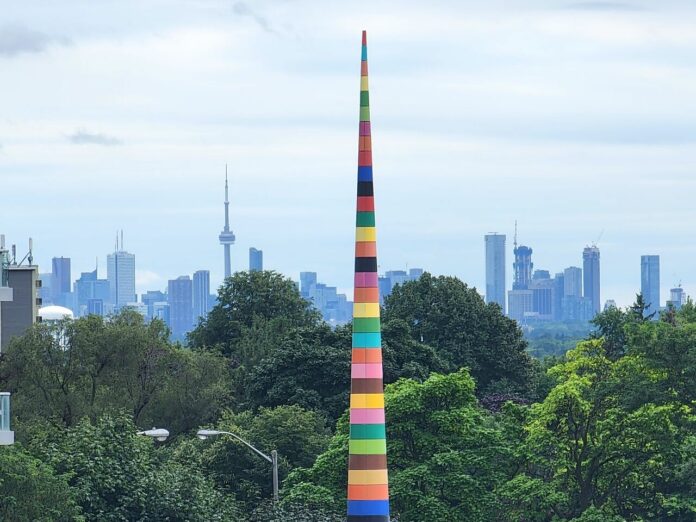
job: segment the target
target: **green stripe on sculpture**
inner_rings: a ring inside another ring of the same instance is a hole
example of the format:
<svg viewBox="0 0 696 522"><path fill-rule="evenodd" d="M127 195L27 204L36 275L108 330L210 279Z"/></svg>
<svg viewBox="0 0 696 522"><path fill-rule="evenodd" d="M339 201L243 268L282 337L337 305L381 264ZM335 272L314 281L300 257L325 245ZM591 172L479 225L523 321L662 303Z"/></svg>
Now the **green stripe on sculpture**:
<svg viewBox="0 0 696 522"><path fill-rule="evenodd" d="M382 455L386 454L386 439L378 439L360 440L349 440L349 454L358 455Z"/></svg>
<svg viewBox="0 0 696 522"><path fill-rule="evenodd" d="M359 333L360 332L380 332L380 320L377 316L377 318L353 318L353 332Z"/></svg>
<svg viewBox="0 0 696 522"><path fill-rule="evenodd" d="M352 424L350 427L350 438L358 440L361 439L385 439L386 436L384 424Z"/></svg>
<svg viewBox="0 0 696 522"><path fill-rule="evenodd" d="M375 227L375 216L374 212L357 212L356 221L356 226L361 227Z"/></svg>

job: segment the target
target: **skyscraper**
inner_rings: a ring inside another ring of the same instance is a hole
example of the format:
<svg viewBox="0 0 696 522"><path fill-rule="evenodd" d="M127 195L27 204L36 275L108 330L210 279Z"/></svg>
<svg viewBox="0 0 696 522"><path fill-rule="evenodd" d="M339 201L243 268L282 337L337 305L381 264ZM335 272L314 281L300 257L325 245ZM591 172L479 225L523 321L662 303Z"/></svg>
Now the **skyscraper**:
<svg viewBox="0 0 696 522"><path fill-rule="evenodd" d="M59 257L52 258L51 291L51 297L53 304L71 308L73 307L70 297L71 285L71 258Z"/></svg>
<svg viewBox="0 0 696 522"><path fill-rule="evenodd" d="M594 314L599 313L601 308L600 295L600 252L598 248L594 246L584 248L583 255L584 297L590 301Z"/></svg>
<svg viewBox="0 0 696 522"><path fill-rule="evenodd" d="M73 310L76 317L94 313L89 310L103 310L97 315L103 315L104 304L110 302L110 280L98 279L97 273L97 269L91 272L83 272L80 277L73 283L74 293L74 301ZM101 302L101 307L96 303ZM92 303L91 309L90 302Z"/></svg>
<svg viewBox="0 0 696 522"><path fill-rule="evenodd" d="M423 275L424 271L422 268L412 268L408 270L409 277L409 281L415 281L419 280L422 275Z"/></svg>
<svg viewBox="0 0 696 522"><path fill-rule="evenodd" d="M591 320L595 314L592 301L583 296L583 270L578 267L569 267L564 270L563 279L563 294L561 306L562 308L562 320L566 322L585 322Z"/></svg>
<svg viewBox="0 0 696 522"><path fill-rule="evenodd" d="M514 247L513 251L515 259L513 265L513 289L508 292L508 316L518 321L523 321L526 316L533 312L533 293L530 289L530 285L532 277L533 264L531 258L532 250L529 246L517 245L517 232L515 231Z"/></svg>
<svg viewBox="0 0 696 522"><path fill-rule="evenodd" d="M683 288L680 286L678 286L670 289L670 299L667 304L677 310L680 310L686 301L686 297Z"/></svg>
<svg viewBox="0 0 696 522"><path fill-rule="evenodd" d="M224 249L224 270L225 278L231 277L231 256L230 251L231 245L233 245L236 239L234 233L230 230L229 223L229 207L228 190L227 167L226 165L225 190L225 200L224 204L225 210L225 224L223 230L219 236L219 240Z"/></svg>
<svg viewBox="0 0 696 522"><path fill-rule="evenodd" d="M653 318L657 320L660 307L660 261L658 255L643 255L641 258L641 291L644 301L647 305L644 313L646 317L651 314L655 314Z"/></svg>
<svg viewBox="0 0 696 522"><path fill-rule="evenodd" d="M519 247L515 244L514 251L515 260L513 266L514 271L513 290L523 290L528 289L532 274L533 264L531 260L532 248L521 245Z"/></svg>
<svg viewBox="0 0 696 522"><path fill-rule="evenodd" d="M387 469L380 317L377 268L375 223L367 60L366 31L362 32L362 42L359 139L354 296L350 410L350 419L347 506L347 522L388 522L390 513Z"/></svg>
<svg viewBox="0 0 696 522"><path fill-rule="evenodd" d="M495 233L485 235L485 255L486 277L486 302L490 303L493 302L498 303L504 314L506 310L505 295L506 290L505 257L505 248L506 236Z"/></svg>
<svg viewBox="0 0 696 522"><path fill-rule="evenodd" d="M317 272L300 272L300 293L303 298L308 299L312 291L312 287L317 284Z"/></svg>
<svg viewBox="0 0 696 522"><path fill-rule="evenodd" d="M146 318L151 319L155 318L154 309L155 303L162 302L166 302L167 298L167 294L161 291L157 290L151 290L141 295L141 302L147 307L147 311Z"/></svg>
<svg viewBox="0 0 696 522"><path fill-rule="evenodd" d="M121 237L120 246L117 235L116 248L115 253L107 255L107 278L109 282L111 302L117 311L129 303L137 301L135 286L135 256L123 250L123 234L121 231Z"/></svg>
<svg viewBox="0 0 696 522"><path fill-rule="evenodd" d="M553 316L554 321L558 321L562 320L563 309L562 305L563 301L565 286L565 275L562 271L561 273L556 273L554 279L554 318Z"/></svg>
<svg viewBox="0 0 696 522"><path fill-rule="evenodd" d="M192 329L193 323L193 300L192 281L189 276L181 276L176 279L168 281L168 297L170 321L170 326L173 339L178 340L183 340L186 333Z"/></svg>
<svg viewBox="0 0 696 522"><path fill-rule="evenodd" d="M249 250L249 271L263 271L263 251L252 247Z"/></svg>
<svg viewBox="0 0 696 522"><path fill-rule="evenodd" d="M569 267L564 270L564 297L582 297L582 269L578 267Z"/></svg>
<svg viewBox="0 0 696 522"><path fill-rule="evenodd" d="M210 297L210 272L206 270L198 270L193 275L193 318L194 324L198 322L198 319L206 317L209 311Z"/></svg>

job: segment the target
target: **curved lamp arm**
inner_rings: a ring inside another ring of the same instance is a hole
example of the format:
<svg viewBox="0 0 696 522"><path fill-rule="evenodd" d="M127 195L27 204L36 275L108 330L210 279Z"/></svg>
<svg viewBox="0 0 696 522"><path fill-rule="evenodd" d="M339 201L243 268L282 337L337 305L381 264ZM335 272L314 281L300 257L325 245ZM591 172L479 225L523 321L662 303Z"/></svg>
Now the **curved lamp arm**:
<svg viewBox="0 0 696 522"><path fill-rule="evenodd" d="M204 440L209 437L221 435L228 435L233 437L245 445L260 456L266 460L271 464L274 460L269 456L262 452L246 441L237 435L233 433L225 431L211 430L198 430L197 435L200 439Z"/></svg>

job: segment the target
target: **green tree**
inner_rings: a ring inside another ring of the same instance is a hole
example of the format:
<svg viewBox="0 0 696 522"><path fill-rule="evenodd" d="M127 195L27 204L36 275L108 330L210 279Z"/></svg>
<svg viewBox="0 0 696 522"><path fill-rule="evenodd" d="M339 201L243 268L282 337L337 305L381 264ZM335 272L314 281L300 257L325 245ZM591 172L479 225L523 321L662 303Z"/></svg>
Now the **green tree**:
<svg viewBox="0 0 696 522"><path fill-rule="evenodd" d="M192 466L187 466L167 458L166 450L155 450L152 440L136 435L137 429L128 416L113 417L103 416L93 423L86 419L69 429L56 429L30 442L30 449L59 473L66 476L87 521L158 520L181 521L224 521L238 517L237 507L231 497L216 490L213 483Z"/></svg>
<svg viewBox="0 0 696 522"><path fill-rule="evenodd" d="M501 498L506 499L508 520L551 520L554 516L560 519L594 520L585 512L594 506L602 509L605 514L630 519L668 520L670 516L669 499L671 494L670 476L681 460L680 448L683 442L684 432L680 427L694 420L688 410L675 403L656 404L648 402L626 401L621 395L626 388L626 377L631 376L644 387L655 377L636 356L628 355L616 362L608 358L600 341L588 341L567 354L567 361L549 370L558 378L558 383L542 403L531 406L526 427L527 437L521 449L528 459L526 469L501 489Z"/></svg>
<svg viewBox="0 0 696 522"><path fill-rule="evenodd" d="M53 522L82 520L79 507L75 500L75 493L71 489L65 476L59 475L49 466L29 454L19 445L0 447L0 520L17 522Z"/></svg>
<svg viewBox="0 0 696 522"><path fill-rule="evenodd" d="M262 359L248 368L240 367L236 372L236 382L241 405L245 408L273 407L286 404L295 405L322 413L329 419L336 419L344 409L347 402L350 383L350 337L349 330L344 328L333 331L327 324L309 328L299 328L287 333L285 337L274 347L270 347Z"/></svg>
<svg viewBox="0 0 696 522"><path fill-rule="evenodd" d="M350 382L351 326L347 325L333 329L324 323L313 327L298 328L289 332L273 346L268 348L261 359L249 367L242 366L235 371L236 393L241 408L273 407L285 404L293 404L322 413L333 422L342 414L348 402ZM410 335L407 324L398 318L386 323L382 329L384 376L385 383L391 383L402 377L425 380L431 372L443 369L445 365L430 346L415 341Z"/></svg>
<svg viewBox="0 0 696 522"><path fill-rule="evenodd" d="M264 351L259 349L272 343L290 329L317 325L321 321L320 315L311 305L301 297L293 281L273 271L251 271L236 273L225 281L218 291L218 303L188 336L188 343L195 348L205 348L215 350L233 359L237 365L260 358ZM250 345L243 342L245 338L256 338L256 342Z"/></svg>
<svg viewBox="0 0 696 522"><path fill-rule="evenodd" d="M533 387L533 368L531 359L526 350L527 345L516 322L505 317L496 303L486 304L476 290L454 277L434 277L426 273L418 280L396 286L391 294L385 301L384 316L386 321L401 319L409 325L411 335L414 340L433 347L437 355L446 365L446 371L454 371L462 367L468 367L477 384L479 393L484 394L490 390L497 390L496 382L504 381L520 394L531 394Z"/></svg>
<svg viewBox="0 0 696 522"><path fill-rule="evenodd" d="M37 324L23 336L14 339L0 362L0 383L4 389L14 392L14 411L18 424L23 426L46 420L68 427L76 425L84 416L94 420L104 413L127 410L139 426L166 423L173 431L187 430L216 418L231 399L228 362L222 357L206 353L192 352L169 344L167 327L158 319L146 324L141 315L131 310L127 310L107 320L96 315L52 325Z"/></svg>
<svg viewBox="0 0 696 522"><path fill-rule="evenodd" d="M324 417L314 412L305 410L296 405L262 408L256 413L247 411L238 413L227 412L216 425L215 429L232 432L244 439L268 455L274 448L278 453L281 480L291 470L300 466L311 466L318 455L326 449L330 436ZM272 495L271 465L233 437L222 435L199 445L198 465L203 469L209 470L218 485L225 490L231 492L240 500L254 505Z"/></svg>
<svg viewBox="0 0 696 522"><path fill-rule="evenodd" d="M691 405L696 404L696 322L685 322L678 317L676 325L664 322L646 322L636 326L629 331L630 343L630 353L637 356L646 363L655 375L652 393L658 393L659 397L653 396L653 400L661 402L667 402L675 399L685 405Z"/></svg>
<svg viewBox="0 0 696 522"><path fill-rule="evenodd" d="M504 431L493 418L478 406L474 394L474 382L466 369L447 375L432 374L424 383L403 379L387 387L385 396L386 404L387 438L392 508L399 520L406 522L428 520L481 521L494 520L497 508L494 490L509 479L514 470L514 456ZM295 470L288 479L284 491L290 502L303 503L339 512L343 509L347 482L346 463L348 459L348 416L343 416L327 451L318 457L312 468Z"/></svg>
<svg viewBox="0 0 696 522"><path fill-rule="evenodd" d="M611 307L599 313L589 322L596 327L590 334L589 339L602 339L606 356L613 360L623 356L627 352L629 330L641 324L648 322L655 314L646 315L647 306L642 296L639 292L636 296L636 301L629 307L625 311L615 307Z"/></svg>

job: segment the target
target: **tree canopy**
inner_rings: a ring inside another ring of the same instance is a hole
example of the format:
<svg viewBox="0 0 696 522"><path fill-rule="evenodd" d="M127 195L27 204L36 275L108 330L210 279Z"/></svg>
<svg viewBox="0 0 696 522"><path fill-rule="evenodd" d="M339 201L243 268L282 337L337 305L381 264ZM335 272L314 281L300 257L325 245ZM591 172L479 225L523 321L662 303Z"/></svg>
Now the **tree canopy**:
<svg viewBox="0 0 696 522"><path fill-rule="evenodd" d="M385 299L384 313L386 324L395 319L400 319L408 325L412 339L432 347L445 366L445 371L455 371L463 367L469 368L481 393L496 391L501 388L513 390L522 394L532 393L533 364L526 350L527 345L516 322L503 315L499 306L494 303L486 304L476 290L456 278L443 276L434 277L425 272L418 281L411 281L395 287L391 295Z"/></svg>
<svg viewBox="0 0 696 522"><path fill-rule="evenodd" d="M52 325L38 324L0 355L0 388L13 392L13 420L19 445L0 449L0 518L10 520L213 520L326 522L344 520L347 474L348 408L351 326L332 328L323 323L292 282L275 273L239 274L226 282L216 315L200 323L189 348L169 343L167 329L159 320L148 323L131 310L108 318L89 317ZM485 305L475 290L456 279L425 275L420 280L398 286L384 306L382 333L391 505L395 518L403 522L428 520L530 522L690 521L696 519L696 308L692 302L651 319L641 299L626 310L609 309L596 317L593 333L566 354L541 361L527 357L520 329L493 305ZM202 427L234 432L265 452L279 451L282 502L271 504L271 465L232 437L223 435L201 442L194 435ZM154 426L168 428L173 435L164 444L136 435L137 430Z"/></svg>

